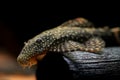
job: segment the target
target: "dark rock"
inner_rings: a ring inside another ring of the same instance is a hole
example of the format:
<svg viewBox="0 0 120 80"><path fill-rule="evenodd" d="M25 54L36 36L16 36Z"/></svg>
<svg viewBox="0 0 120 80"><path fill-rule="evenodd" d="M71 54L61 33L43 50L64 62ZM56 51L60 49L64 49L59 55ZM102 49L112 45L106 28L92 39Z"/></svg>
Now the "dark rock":
<svg viewBox="0 0 120 80"><path fill-rule="evenodd" d="M66 53L63 54L67 56L68 57L64 57L64 60L68 63L69 67L69 69L72 73L74 78L74 80L90 79L94 80L92 79L105 79L103 80L112 79L110 78L117 80L114 78L118 77L120 79L119 75L120 77L120 47L114 47L110 48L105 48L102 52L98 54L86 52L78 51Z"/></svg>

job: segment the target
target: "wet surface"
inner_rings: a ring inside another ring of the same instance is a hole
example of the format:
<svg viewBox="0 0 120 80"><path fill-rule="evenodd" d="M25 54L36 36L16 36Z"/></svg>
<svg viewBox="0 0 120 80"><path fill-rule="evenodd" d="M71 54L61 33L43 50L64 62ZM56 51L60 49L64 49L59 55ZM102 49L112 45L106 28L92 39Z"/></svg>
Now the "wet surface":
<svg viewBox="0 0 120 80"><path fill-rule="evenodd" d="M113 79L117 80L114 78L118 77L118 79L120 79L119 75L120 77L120 47L109 47L111 48L106 48L100 53L102 54L95 54L87 52L85 52L77 51L68 53L66 54L70 54L66 56L69 58L64 57L65 61L68 63L70 71L72 72L73 76L75 79L76 80L83 79L81 80L87 79L91 79L95 80L98 79L102 79L106 80L109 79ZM71 55L72 57L70 60Z"/></svg>

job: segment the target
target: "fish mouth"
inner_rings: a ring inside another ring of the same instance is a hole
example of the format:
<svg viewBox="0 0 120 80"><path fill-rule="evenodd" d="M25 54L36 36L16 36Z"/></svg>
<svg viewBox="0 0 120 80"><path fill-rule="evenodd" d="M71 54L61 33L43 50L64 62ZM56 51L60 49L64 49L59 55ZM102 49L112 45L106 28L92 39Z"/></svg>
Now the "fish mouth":
<svg viewBox="0 0 120 80"><path fill-rule="evenodd" d="M47 51L43 51L43 52L33 56L28 60L27 59L24 64L24 61L21 61L18 57L18 63L24 68L30 68L35 65L37 65L38 61L41 61L46 55Z"/></svg>

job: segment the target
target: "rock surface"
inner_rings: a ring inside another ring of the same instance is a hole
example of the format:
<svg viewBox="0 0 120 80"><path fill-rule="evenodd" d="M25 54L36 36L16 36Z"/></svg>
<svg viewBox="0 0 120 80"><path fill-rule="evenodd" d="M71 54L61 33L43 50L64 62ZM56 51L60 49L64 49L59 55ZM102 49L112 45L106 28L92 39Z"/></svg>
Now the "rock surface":
<svg viewBox="0 0 120 80"><path fill-rule="evenodd" d="M97 54L86 52L78 51L66 53L63 54L67 56L68 57L64 57L64 60L68 63L70 71L72 72L73 76L76 79L74 80L78 80L82 78L86 78L86 76L90 78L94 78L96 79L95 77L107 79L107 78L111 78L115 77L114 78L118 76L120 76L120 47L108 47L110 48L105 48L101 53Z"/></svg>

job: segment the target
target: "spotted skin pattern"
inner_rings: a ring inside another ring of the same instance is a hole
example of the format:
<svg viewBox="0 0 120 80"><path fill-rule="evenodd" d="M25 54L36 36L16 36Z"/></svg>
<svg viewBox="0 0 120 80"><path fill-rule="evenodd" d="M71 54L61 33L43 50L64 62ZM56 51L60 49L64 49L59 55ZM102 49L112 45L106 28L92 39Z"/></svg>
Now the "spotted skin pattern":
<svg viewBox="0 0 120 80"><path fill-rule="evenodd" d="M87 21L83 18L76 18L75 21L73 20L66 22L59 26L55 28L47 30L39 34L26 42L18 57L17 58L18 63L22 65L24 67L31 67L33 65L37 64L37 60L42 60L48 51L59 52L63 52L74 51L78 50L92 52L97 53L101 51L105 46L105 42L99 37L97 36L100 36L99 33L104 33L105 31L103 30L90 27L83 27L82 24L86 26L92 26L91 23L87 22L84 21ZM96 33L97 30L97 35Z"/></svg>

